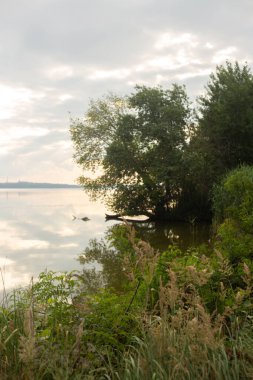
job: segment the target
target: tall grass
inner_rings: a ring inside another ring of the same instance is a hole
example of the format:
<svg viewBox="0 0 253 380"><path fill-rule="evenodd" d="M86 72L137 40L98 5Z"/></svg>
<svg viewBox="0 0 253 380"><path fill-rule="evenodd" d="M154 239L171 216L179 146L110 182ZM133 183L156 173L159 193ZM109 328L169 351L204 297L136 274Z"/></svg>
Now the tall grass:
<svg viewBox="0 0 253 380"><path fill-rule="evenodd" d="M161 380L208 379L212 380L253 379L253 365L252 292L253 278L249 265L242 265L240 286L233 287L233 269L227 259L218 252L209 257L194 251L183 256L177 248L173 247L162 255L152 249L148 244L137 239L134 230L129 229L128 237L132 250L125 252L121 258L124 271L128 279L124 294L111 288L98 289L89 293L80 272L58 273L50 272L42 273L35 283L31 282L29 287L4 294L0 314L0 379L16 379L39 380L64 379Z"/></svg>
<svg viewBox="0 0 253 380"><path fill-rule="evenodd" d="M117 372L111 367L111 379L121 379L125 380L140 379L155 379L159 380L176 379L190 379L194 380L211 379L225 380L234 379L253 379L253 344L252 323L248 314L241 320L235 316L236 310L227 309L222 315L213 313L212 315L206 310L197 291L192 287L189 294L189 289L177 286L175 273L171 273L171 280L165 286L161 284L157 307L150 314L144 313L141 321L142 327L142 337L134 337L133 344L124 353L118 368L124 368Z"/></svg>

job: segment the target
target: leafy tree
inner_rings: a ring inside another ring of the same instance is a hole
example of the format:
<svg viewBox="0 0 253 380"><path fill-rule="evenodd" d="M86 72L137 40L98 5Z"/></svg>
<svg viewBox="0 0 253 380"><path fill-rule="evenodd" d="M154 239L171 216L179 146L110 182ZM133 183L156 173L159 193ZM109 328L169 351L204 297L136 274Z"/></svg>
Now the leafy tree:
<svg viewBox="0 0 253 380"><path fill-rule="evenodd" d="M181 220L186 220L193 224L197 221L210 221L212 217L211 208L211 202L210 191L213 185L214 179L210 172L210 168L208 160L205 159L205 153L200 139L198 135L193 135L184 152L182 165L181 169L182 173L181 190L180 198L177 205L177 214Z"/></svg>
<svg viewBox="0 0 253 380"><path fill-rule="evenodd" d="M137 86L134 93L127 97L123 98L111 95L101 100L91 102L88 110L83 120L72 120L71 127L71 133L75 148L75 159L84 169L93 172L93 178L89 175L80 177L79 181L93 197L104 197L110 207L114 211L131 215L138 213L147 215L153 218L165 218L171 213L180 196L181 186L181 167L183 154L186 143L186 127L188 123L190 114L188 98L183 87L174 84L171 89L165 89L158 87Z"/></svg>
<svg viewBox="0 0 253 380"><path fill-rule="evenodd" d="M211 181L215 180L225 173L239 165L246 164L253 165L253 77L247 64L240 67L237 61L235 64L228 62L223 66L218 66L215 73L211 74L209 82L206 88L206 94L199 98L200 110L199 127L199 136L202 147L202 154L206 162L208 162L208 173Z"/></svg>
<svg viewBox="0 0 253 380"><path fill-rule="evenodd" d="M199 219L211 219L211 192L214 184L219 182L222 176L238 166L244 164L253 165L253 77L247 65L240 67L237 61L234 65L228 61L225 65L217 67L216 72L211 74L209 81L207 85L205 94L199 98L199 106L197 118L196 128L193 134L185 152L183 165L184 171L179 209L180 213L193 220L196 216Z"/></svg>

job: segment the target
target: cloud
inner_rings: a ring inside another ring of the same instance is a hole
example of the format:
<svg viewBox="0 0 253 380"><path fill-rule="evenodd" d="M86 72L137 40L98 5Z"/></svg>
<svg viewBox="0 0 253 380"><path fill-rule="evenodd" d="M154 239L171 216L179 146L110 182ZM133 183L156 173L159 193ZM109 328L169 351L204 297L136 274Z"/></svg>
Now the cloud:
<svg viewBox="0 0 253 380"><path fill-rule="evenodd" d="M3 244L4 249L7 249L11 251L17 251L21 250L30 249L40 250L47 249L49 246L49 242L44 240L38 239L26 239L22 234L20 230L20 229L15 228L15 227L12 223L3 221L0 221L0 226L4 237L1 243L1 245ZM12 264L12 262L7 260L7 265Z"/></svg>
<svg viewBox="0 0 253 380"><path fill-rule="evenodd" d="M8 258L4 257L0 257L0 268L4 268L2 267L6 268L6 267L11 265L14 264L14 260L12 260Z"/></svg>
<svg viewBox="0 0 253 380"><path fill-rule="evenodd" d="M92 74L88 76L88 78L94 80L113 79L125 79L129 76L131 72L130 70L125 68L120 68L122 69L110 70L95 70Z"/></svg>
<svg viewBox="0 0 253 380"><path fill-rule="evenodd" d="M192 99L202 91L210 73L227 59L252 62L253 52L251 37L253 24L252 20L253 2L249 0L230 0L207 2L196 0L189 2L182 0L131 0L127 1L108 0L104 1L62 0L10 0L1 4L0 23L1 40L0 49L0 177L11 176L16 179L20 177L43 180L43 175L50 179L56 178L65 182L72 182L78 170L72 161L72 151L69 133L69 112L74 116L82 116L86 109L89 98L97 98L109 91L126 94L131 92L135 84L155 85L159 84L168 86L173 82L185 83Z"/></svg>
<svg viewBox="0 0 253 380"><path fill-rule="evenodd" d="M178 34L174 34L167 32L166 33L162 33L157 40L154 46L157 50L162 50L165 48L178 46L182 45L186 45L191 48L197 47L198 43L196 36L195 36L189 33Z"/></svg>
<svg viewBox="0 0 253 380"><path fill-rule="evenodd" d="M3 84L0 83L0 120L8 119L15 116L19 111L19 109L24 107L31 101L34 96L33 92L29 89L23 88L18 88L7 86Z"/></svg>
<svg viewBox="0 0 253 380"><path fill-rule="evenodd" d="M72 67L67 65L58 65L60 66L53 67L48 70L46 70L45 75L47 77L52 80L62 80L68 78L70 78L74 76L74 71Z"/></svg>
<svg viewBox="0 0 253 380"><path fill-rule="evenodd" d="M187 79L201 77L201 76L205 77L208 76L211 72L211 68L205 68L207 69L202 69L190 72L185 72L181 74L178 74L177 73L176 78L183 81Z"/></svg>
<svg viewBox="0 0 253 380"><path fill-rule="evenodd" d="M10 128L0 130L0 156L8 154L12 152L17 153L20 149L28 144L29 138L33 137L44 136L50 132L44 128L37 127L33 128L28 126L18 127L11 126Z"/></svg>
<svg viewBox="0 0 253 380"><path fill-rule="evenodd" d="M236 59L238 49L234 46L230 46L223 49L216 51L212 59L212 63L216 64L220 64L227 60L235 60L235 57Z"/></svg>

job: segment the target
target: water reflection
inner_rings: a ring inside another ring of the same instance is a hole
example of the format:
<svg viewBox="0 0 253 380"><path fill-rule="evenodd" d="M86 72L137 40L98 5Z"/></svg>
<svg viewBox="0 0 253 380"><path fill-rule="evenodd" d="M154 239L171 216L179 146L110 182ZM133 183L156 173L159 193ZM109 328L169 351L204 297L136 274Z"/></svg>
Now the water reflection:
<svg viewBox="0 0 253 380"><path fill-rule="evenodd" d="M3 285L7 290L15 286L24 285L30 282L31 277L36 277L42 270L66 271L84 268L77 260L81 252L88 246L91 239L97 239L98 243L110 228L120 222L112 220L105 222L106 208L99 203L90 202L87 195L81 189L61 189L5 190L1 189L0 194L0 229L1 233L0 248L0 272ZM171 232L179 236L178 243L183 249L192 244L198 244L208 239L209 233L209 226L192 227L188 224L179 224L140 223L134 225L140 237L149 241L153 247L163 250L171 243ZM121 273L118 261L113 252L104 251L103 256L93 259L85 268L104 268L103 278L98 281L105 281L109 278L114 278L116 273ZM90 219L84 222L78 218L86 217ZM73 220L74 215L78 219Z"/></svg>
<svg viewBox="0 0 253 380"><path fill-rule="evenodd" d="M104 221L105 208L101 204L90 202L86 194L78 189L69 189L45 190L39 189L35 190L0 190L0 225L1 237L0 244L1 252L0 256L1 270L3 274L4 285L6 289L16 286L28 284L32 276L36 277L44 269L59 271L78 269L79 265L76 258L87 244L91 238L98 238L103 236L107 226ZM82 217L86 215L91 221L84 222L78 219L73 221L73 215ZM115 224L111 221L110 225Z"/></svg>
<svg viewBox="0 0 253 380"><path fill-rule="evenodd" d="M123 290L125 275L122 258L122 252L115 246L102 239L99 241L95 239L91 240L89 245L79 257L78 260L83 267L83 275L82 277L85 289L90 293L96 291L98 288L106 285L119 291ZM116 226L112 226L107 232L106 236L117 234ZM96 268L87 269L87 264L96 264L97 264Z"/></svg>
<svg viewBox="0 0 253 380"><path fill-rule="evenodd" d="M84 265L83 274L84 287L90 292L94 291L99 287L105 286L111 287L120 292L124 290L124 286L126 278L126 274L124 266L124 255L126 252L135 254L128 238L130 231L125 225L119 224L107 229L104 239L98 240L94 238L79 257L80 264ZM191 247L198 246L202 243L206 243L210 234L210 225L192 225L181 223L168 224L160 223L134 223L136 237L149 242L152 247L161 252L167 249L171 245L176 245L184 251ZM91 270L87 269L87 264L98 263L97 269L92 268Z"/></svg>
<svg viewBox="0 0 253 380"><path fill-rule="evenodd" d="M192 225L190 223L176 222L169 222L165 223L157 222L150 223L135 224L135 228L139 235L143 240L147 240L154 247L162 251L167 249L168 245L173 244L177 244L182 250L186 250L188 247L197 246L203 243L207 242L210 236L210 225L204 223Z"/></svg>

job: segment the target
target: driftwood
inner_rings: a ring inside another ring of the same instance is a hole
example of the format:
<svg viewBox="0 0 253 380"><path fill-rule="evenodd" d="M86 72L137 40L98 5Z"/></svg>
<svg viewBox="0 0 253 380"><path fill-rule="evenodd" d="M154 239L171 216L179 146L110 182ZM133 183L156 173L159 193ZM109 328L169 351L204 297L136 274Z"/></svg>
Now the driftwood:
<svg viewBox="0 0 253 380"><path fill-rule="evenodd" d="M71 220L76 220L76 219L84 221L88 221L91 220L87 217L85 217L79 218L73 215L73 219Z"/></svg>
<svg viewBox="0 0 253 380"><path fill-rule="evenodd" d="M108 220L113 219L113 220L118 219L122 216L119 214L111 214L113 215L109 214L105 214L105 218Z"/></svg>
<svg viewBox="0 0 253 380"><path fill-rule="evenodd" d="M132 217L122 215L118 214L112 214L114 215L106 214L105 215L106 222L108 220L117 220L129 222L138 223L143 223L150 222L150 218L148 217L145 219L132 218Z"/></svg>

